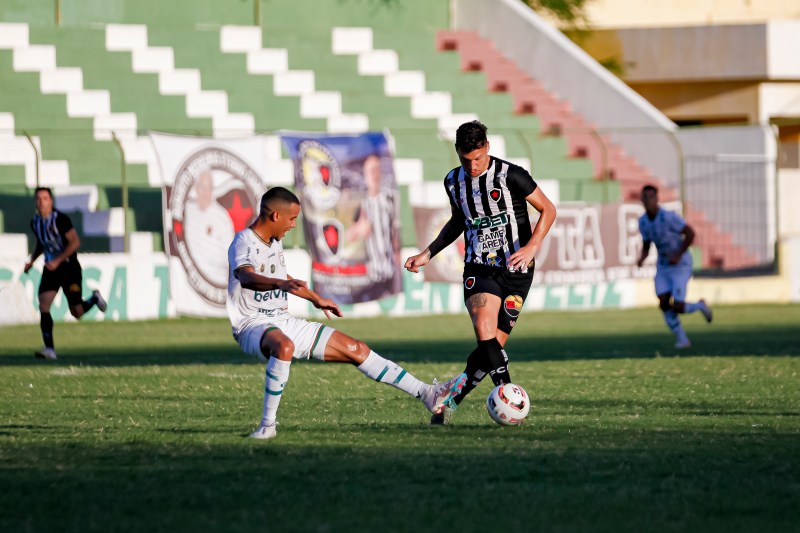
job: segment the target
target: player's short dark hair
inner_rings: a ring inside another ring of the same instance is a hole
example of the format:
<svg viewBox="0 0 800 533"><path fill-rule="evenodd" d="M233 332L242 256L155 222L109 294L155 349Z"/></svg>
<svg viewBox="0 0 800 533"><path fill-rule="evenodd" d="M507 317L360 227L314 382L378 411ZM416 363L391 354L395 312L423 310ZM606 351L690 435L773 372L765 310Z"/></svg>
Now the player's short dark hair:
<svg viewBox="0 0 800 533"><path fill-rule="evenodd" d="M294 193L283 187L273 187L263 194L260 203L261 216L264 217L274 210L280 204L300 204L300 201Z"/></svg>
<svg viewBox="0 0 800 533"><path fill-rule="evenodd" d="M457 129L455 147L463 154L468 153L485 146L488 142L487 135L488 128L478 120L474 120L463 124Z"/></svg>
<svg viewBox="0 0 800 533"><path fill-rule="evenodd" d="M49 187L37 187L34 192L34 196L35 198L37 194L42 191L46 191L53 200L54 197L52 191Z"/></svg>
<svg viewBox="0 0 800 533"><path fill-rule="evenodd" d="M647 192L652 192L656 194L658 193L658 191L657 187L651 184L649 184L642 187L641 193L642 195L646 193Z"/></svg>

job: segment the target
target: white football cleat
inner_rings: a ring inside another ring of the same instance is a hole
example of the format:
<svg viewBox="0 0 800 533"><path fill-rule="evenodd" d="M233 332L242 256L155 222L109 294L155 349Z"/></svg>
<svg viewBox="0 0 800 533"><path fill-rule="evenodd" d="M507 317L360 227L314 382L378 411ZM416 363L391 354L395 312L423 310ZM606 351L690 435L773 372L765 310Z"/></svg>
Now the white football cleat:
<svg viewBox="0 0 800 533"><path fill-rule="evenodd" d="M443 404L460 393L466 382L467 378L466 374L462 373L448 381L443 383L438 383L435 379L433 384L428 386L427 390L422 394L421 399L428 410L433 414L439 412Z"/></svg>
<svg viewBox="0 0 800 533"><path fill-rule="evenodd" d="M707 304L704 299L700 299L698 303L700 307L698 308L708 323L711 323L713 318L713 313L711 309Z"/></svg>
<svg viewBox="0 0 800 533"><path fill-rule="evenodd" d="M57 360L57 355L54 349L48 347L44 347L34 353L36 358L44 359Z"/></svg>
<svg viewBox="0 0 800 533"><path fill-rule="evenodd" d="M269 439L276 437L276 432L277 422L267 425L260 425L255 432L254 432L248 436L251 438L264 440Z"/></svg>
<svg viewBox="0 0 800 533"><path fill-rule="evenodd" d="M105 312L107 308L107 303L98 290L94 290L92 294L96 301L96 305L101 312Z"/></svg>

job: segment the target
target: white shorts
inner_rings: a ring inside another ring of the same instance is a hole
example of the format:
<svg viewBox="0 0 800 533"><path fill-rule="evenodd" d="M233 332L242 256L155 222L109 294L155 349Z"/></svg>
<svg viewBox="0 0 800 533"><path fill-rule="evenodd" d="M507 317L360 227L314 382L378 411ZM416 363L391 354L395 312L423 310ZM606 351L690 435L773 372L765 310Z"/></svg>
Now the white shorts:
<svg viewBox="0 0 800 533"><path fill-rule="evenodd" d="M285 335L291 339L295 346L293 358L298 359L308 359L312 357L323 361L326 346L335 329L316 322L307 321L301 318L291 317L272 321L246 326L234 337L244 352L257 358L262 361L267 361L269 356L262 353L260 343L265 332L274 329L278 329Z"/></svg>
<svg viewBox="0 0 800 533"><path fill-rule="evenodd" d="M655 290L657 295L662 295L667 293L671 293L674 300L684 302L686 298L687 288L688 283L692 275L692 265L682 265L658 266L655 277Z"/></svg>

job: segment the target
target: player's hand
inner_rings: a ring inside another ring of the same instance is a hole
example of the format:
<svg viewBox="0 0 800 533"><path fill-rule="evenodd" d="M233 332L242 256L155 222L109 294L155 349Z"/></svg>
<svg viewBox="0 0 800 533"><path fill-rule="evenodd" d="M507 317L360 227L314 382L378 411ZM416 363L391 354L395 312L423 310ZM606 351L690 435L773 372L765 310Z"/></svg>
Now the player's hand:
<svg viewBox="0 0 800 533"><path fill-rule="evenodd" d="M682 254L677 252L672 252L674 253L669 254L668 259L669 264L674 265L679 263L681 258Z"/></svg>
<svg viewBox="0 0 800 533"><path fill-rule="evenodd" d="M30 262L26 262L24 268L23 273L27 274L29 272L33 265L33 263L29 261Z"/></svg>
<svg viewBox="0 0 800 533"><path fill-rule="evenodd" d="M50 271L55 271L59 266L61 262L57 258L52 260L45 263L45 268Z"/></svg>
<svg viewBox="0 0 800 533"><path fill-rule="evenodd" d="M299 279L288 279L282 281L278 286L279 289L287 292L292 293L299 290L308 288L307 282Z"/></svg>
<svg viewBox="0 0 800 533"><path fill-rule="evenodd" d="M644 260L645 259L639 259L637 262L637 267L640 268L643 266Z"/></svg>
<svg viewBox="0 0 800 533"><path fill-rule="evenodd" d="M322 310L325 314L328 319L332 318L332 316L341 317L343 316L341 311L336 303L329 299L321 297L312 303L318 309Z"/></svg>
<svg viewBox="0 0 800 533"><path fill-rule="evenodd" d="M519 271L526 270L532 261L538 248L538 246L527 247L529 246L524 246L510 256L508 264L509 270L515 270Z"/></svg>
<svg viewBox="0 0 800 533"><path fill-rule="evenodd" d="M413 256L407 259L404 266L408 271L415 273L419 272L419 269L427 264L430 260L430 253L427 249L419 254Z"/></svg>

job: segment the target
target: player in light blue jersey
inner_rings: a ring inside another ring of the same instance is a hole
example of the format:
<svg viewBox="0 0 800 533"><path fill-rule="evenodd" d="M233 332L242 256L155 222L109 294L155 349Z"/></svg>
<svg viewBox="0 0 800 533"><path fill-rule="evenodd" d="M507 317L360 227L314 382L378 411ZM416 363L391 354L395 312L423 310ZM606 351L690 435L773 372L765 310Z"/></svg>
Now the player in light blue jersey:
<svg viewBox="0 0 800 533"><path fill-rule="evenodd" d="M657 188L651 185L642 188L641 198L646 212L639 218L639 228L643 241L643 247L638 262L640 268L650 252L651 243L656 245L658 254L655 281L655 288L666 323L675 336L675 348L682 349L691 347L691 343L680 321L679 314L701 311L707 322L712 322L712 311L703 299L693 303L686 301L686 287L692 275L692 257L688 250L694 239L695 233L691 226L678 214L663 208L659 205Z"/></svg>
<svg viewBox="0 0 800 533"><path fill-rule="evenodd" d="M288 276L281 240L296 224L301 208L298 198L290 191L281 187L272 187L261 198L259 217L250 226L236 235L228 251L229 273L227 308L234 338L245 352L267 362L262 420L258 428L250 437L267 440L276 436L277 412L284 388L287 383L292 360L313 358L329 362L350 363L368 377L395 387L421 401L432 414L448 397L452 382L424 384L400 366L378 355L364 343L326 325L291 316L288 312L288 295L292 294L309 301L329 318L343 316L337 304L309 289L306 282Z"/></svg>

